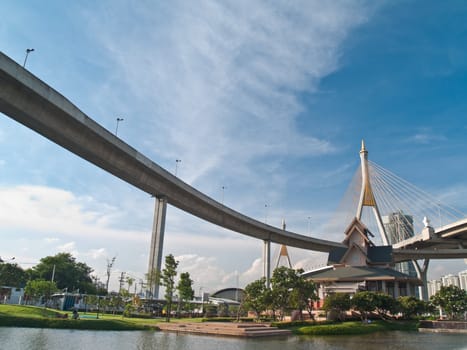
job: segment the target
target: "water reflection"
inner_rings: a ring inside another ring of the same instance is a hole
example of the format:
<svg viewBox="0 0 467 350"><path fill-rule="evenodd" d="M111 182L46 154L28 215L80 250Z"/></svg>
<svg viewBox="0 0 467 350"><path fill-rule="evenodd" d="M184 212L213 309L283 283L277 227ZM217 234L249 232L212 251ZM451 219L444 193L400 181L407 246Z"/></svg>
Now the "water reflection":
<svg viewBox="0 0 467 350"><path fill-rule="evenodd" d="M243 339L167 333L148 331L121 332L38 329L0 327L0 348L12 350L57 350L67 349L76 350L85 348L96 349L127 349L150 350L154 349L175 350L263 350L310 350L314 349L333 350L370 350L374 349L405 350L467 350L467 335L455 334L434 334L397 332L383 333L361 336L307 337L286 337L262 339Z"/></svg>

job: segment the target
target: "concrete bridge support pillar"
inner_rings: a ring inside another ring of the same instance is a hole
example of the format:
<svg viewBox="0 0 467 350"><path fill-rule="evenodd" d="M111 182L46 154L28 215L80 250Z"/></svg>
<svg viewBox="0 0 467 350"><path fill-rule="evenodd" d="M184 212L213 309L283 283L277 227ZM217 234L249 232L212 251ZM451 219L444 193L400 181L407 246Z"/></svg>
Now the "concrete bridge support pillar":
<svg viewBox="0 0 467 350"><path fill-rule="evenodd" d="M263 276L265 277L266 281L266 287L270 289L270 285L271 257L271 244L270 240L264 240L263 257Z"/></svg>
<svg viewBox="0 0 467 350"><path fill-rule="evenodd" d="M163 250L163 245L165 228L165 224L167 203L167 199L164 197L155 197L155 206L153 224L152 234L148 268L148 276L154 275L155 272L161 272L161 266ZM159 297L159 284L153 281L152 285L148 285L151 296L157 298Z"/></svg>
<svg viewBox="0 0 467 350"><path fill-rule="evenodd" d="M423 262L423 266L419 266L421 265L415 260L413 260L414 266L417 273L417 277L422 280L423 284L422 286L419 286L419 296L420 300L427 301L428 301L428 297L427 278L427 274L429 262L431 260L427 259L426 258Z"/></svg>

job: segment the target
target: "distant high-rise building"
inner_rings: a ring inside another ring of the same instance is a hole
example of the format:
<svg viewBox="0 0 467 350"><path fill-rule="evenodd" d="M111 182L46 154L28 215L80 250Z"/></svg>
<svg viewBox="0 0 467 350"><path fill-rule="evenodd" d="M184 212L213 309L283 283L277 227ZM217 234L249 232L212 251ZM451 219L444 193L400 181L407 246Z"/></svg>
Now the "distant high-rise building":
<svg viewBox="0 0 467 350"><path fill-rule="evenodd" d="M383 224L387 235L389 244L394 244L414 236L413 217L405 214L401 211L390 214L382 217ZM414 277L418 276L417 275L413 262L408 261L396 264L395 268L396 270Z"/></svg>
<svg viewBox="0 0 467 350"><path fill-rule="evenodd" d="M383 222L388 239L390 244L394 244L414 236L413 217L410 215L405 214L401 211L395 212L383 217Z"/></svg>
<svg viewBox="0 0 467 350"><path fill-rule="evenodd" d="M442 276L439 280L434 280L428 281L428 296L430 297L435 294L443 287L451 286L456 286L462 289L467 290L467 270L459 272L457 276L456 275L450 274Z"/></svg>
<svg viewBox="0 0 467 350"><path fill-rule="evenodd" d="M449 274L441 277L441 282L443 286L455 286L460 287L460 285L459 276L456 276L452 274Z"/></svg>
<svg viewBox="0 0 467 350"><path fill-rule="evenodd" d="M458 277L459 275L459 284L460 288L467 291L467 270L459 272Z"/></svg>
<svg viewBox="0 0 467 350"><path fill-rule="evenodd" d="M428 296L429 298L437 293L441 288L442 284L440 280L432 280L427 282Z"/></svg>

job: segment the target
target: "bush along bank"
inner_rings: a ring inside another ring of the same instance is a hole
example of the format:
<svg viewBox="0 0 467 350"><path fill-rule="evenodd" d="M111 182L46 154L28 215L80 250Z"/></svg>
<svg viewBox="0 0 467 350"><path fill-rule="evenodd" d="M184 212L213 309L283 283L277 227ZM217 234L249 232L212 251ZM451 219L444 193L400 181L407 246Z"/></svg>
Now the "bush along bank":
<svg viewBox="0 0 467 350"><path fill-rule="evenodd" d="M387 321L377 320L368 323L364 323L360 321L336 322L329 322L321 323L317 322L313 323L309 322L305 322L273 323L272 325L282 328L290 329L295 335L354 335L367 334L376 332L393 331L417 331L418 327L418 321Z"/></svg>

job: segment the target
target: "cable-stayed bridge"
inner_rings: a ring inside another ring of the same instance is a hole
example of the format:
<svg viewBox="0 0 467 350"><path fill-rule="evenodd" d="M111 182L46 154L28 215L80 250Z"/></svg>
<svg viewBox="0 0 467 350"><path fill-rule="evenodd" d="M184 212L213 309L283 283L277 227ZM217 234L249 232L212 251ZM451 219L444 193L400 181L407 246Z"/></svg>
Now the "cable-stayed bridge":
<svg viewBox="0 0 467 350"><path fill-rule="evenodd" d="M455 208L446 204L374 162L368 160L365 154L367 152L363 143L361 155L363 155L361 165L356 171L336 213L329 225L343 232L346 225L357 215L373 233L377 234L374 240L385 245L392 245L394 249L393 254L395 262L426 258L464 258L467 245L467 216Z"/></svg>
<svg viewBox="0 0 467 350"><path fill-rule="evenodd" d="M86 115L63 96L5 55L0 52L0 111L8 116L101 168L155 197L155 213L149 265L148 270L156 269L160 270L164 235L166 205L169 204L217 225L264 241L264 273L268 280L270 272L270 246L271 242L304 249L326 252L345 247L342 243L310 237L271 226L237 212L205 195L174 176L128 145ZM361 219L374 233L379 231L383 245L394 245L393 256L395 261L437 258L456 258L467 257L467 251L464 247L467 229L465 221L452 218L448 219L448 211L436 201L428 201L437 212L440 218L443 213L443 225L435 229L427 223L419 230L412 210L425 200L411 194L397 195L395 191L408 186L375 164L368 161L366 148L361 147L362 167L355 178L361 189L353 188L347 193L357 193L352 216ZM407 228L411 215L413 224L411 230ZM396 197L400 205L390 204ZM350 223L351 219L340 221L345 224ZM371 219L375 224L377 229L372 229ZM387 215L388 219L386 227L383 220ZM401 228L395 229L397 219Z"/></svg>

